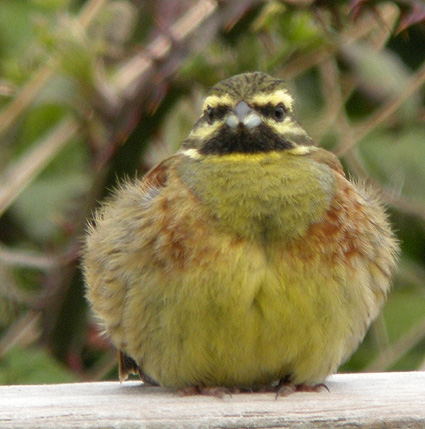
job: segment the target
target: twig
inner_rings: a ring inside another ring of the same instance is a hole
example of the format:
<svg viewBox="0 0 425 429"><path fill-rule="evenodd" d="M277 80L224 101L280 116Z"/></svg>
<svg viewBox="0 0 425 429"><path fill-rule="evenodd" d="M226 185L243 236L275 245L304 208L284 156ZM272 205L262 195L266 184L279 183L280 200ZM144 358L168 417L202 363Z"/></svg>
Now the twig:
<svg viewBox="0 0 425 429"><path fill-rule="evenodd" d="M37 269L46 269L55 268L59 266L67 263L69 259L66 254L62 256L48 256L44 254L40 254L31 252L11 250L0 244L0 262L6 266L16 266L33 267Z"/></svg>
<svg viewBox="0 0 425 429"><path fill-rule="evenodd" d="M282 68L282 75L287 79L292 79L305 71L318 64L335 54L341 46L352 43L369 35L372 31L376 29L377 25L376 19L370 15L366 15L364 18L360 19L345 32L341 34L340 41L334 41L334 43L306 53L295 58ZM398 15L394 8L389 5L383 5L380 9L380 16L389 26L398 18Z"/></svg>
<svg viewBox="0 0 425 429"><path fill-rule="evenodd" d="M0 137L16 122L24 110L28 108L38 94L50 80L54 74L59 63L57 59L52 57L47 62L30 80L17 94L15 98L0 112ZM82 26L87 27L101 8L105 2L105 0L90 0L83 8L79 18Z"/></svg>
<svg viewBox="0 0 425 429"><path fill-rule="evenodd" d="M40 318L40 312L29 311L22 316L12 325L6 330L2 337L0 341L0 359L11 348L16 345L20 343L24 338L30 336L31 338L30 342L38 337L37 328Z"/></svg>
<svg viewBox="0 0 425 429"><path fill-rule="evenodd" d="M425 61L418 71L411 77L403 92L383 105L376 113L372 115L360 125L359 125L352 130L352 137L343 144L337 149L336 154L339 156L343 155L349 151L361 140L373 130L387 120L402 104L409 97L423 85L425 81Z"/></svg>
<svg viewBox="0 0 425 429"><path fill-rule="evenodd" d="M144 50L134 57L121 67L115 75L113 79L118 90L128 96L132 93L135 84L153 63L153 59L158 60L162 59L169 53L172 46L172 41L164 35L160 35ZM199 28L208 17L212 15L218 4L211 0L200 0L181 17L176 23L172 25L169 31L172 35L175 42L180 42L197 28Z"/></svg>
<svg viewBox="0 0 425 429"><path fill-rule="evenodd" d="M44 67L35 74L35 76L19 91L17 95L0 113L0 137L15 123L22 113L32 102L39 92L47 83L53 75L57 65L57 61L51 58Z"/></svg>
<svg viewBox="0 0 425 429"><path fill-rule="evenodd" d="M403 197L395 194L380 184L367 173L354 151L352 151L344 157L350 169L356 173L360 177L367 177L368 182L378 191L380 196L390 205L404 212L404 213L413 215L425 221L425 207L423 204L410 201Z"/></svg>
<svg viewBox="0 0 425 429"><path fill-rule="evenodd" d="M380 353L376 359L364 369L364 372L382 371L389 368L392 365L408 351L422 340L425 336L425 318L424 318L412 328L394 344Z"/></svg>
<svg viewBox="0 0 425 429"><path fill-rule="evenodd" d="M81 24L85 28L89 26L92 21L99 12L104 6L107 0L93 0L86 2L82 8L79 16L79 20Z"/></svg>
<svg viewBox="0 0 425 429"><path fill-rule="evenodd" d="M25 188L46 166L67 143L72 138L76 136L79 126L75 119L69 118L64 120L52 130L49 130L47 136L43 137L40 142L34 142L32 148L17 161L8 168L0 179L0 217Z"/></svg>

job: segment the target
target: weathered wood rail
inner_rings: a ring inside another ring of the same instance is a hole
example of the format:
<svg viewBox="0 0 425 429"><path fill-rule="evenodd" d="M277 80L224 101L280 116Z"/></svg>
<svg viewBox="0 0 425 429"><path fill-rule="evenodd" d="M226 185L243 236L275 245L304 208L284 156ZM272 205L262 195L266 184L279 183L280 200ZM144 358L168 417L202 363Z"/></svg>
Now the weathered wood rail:
<svg viewBox="0 0 425 429"><path fill-rule="evenodd" d="M182 397L158 387L147 386L134 381L121 385L117 382L102 382L48 385L0 386L0 427L15 428L34 428L38 427L55 428L71 427L86 428L298 428L321 428L325 427L340 428L362 427L379 428L425 428L425 372L393 373L341 374L330 377L327 382L330 392L324 390L318 393L298 393L276 399L273 393L236 394L222 398L202 396L190 396Z"/></svg>

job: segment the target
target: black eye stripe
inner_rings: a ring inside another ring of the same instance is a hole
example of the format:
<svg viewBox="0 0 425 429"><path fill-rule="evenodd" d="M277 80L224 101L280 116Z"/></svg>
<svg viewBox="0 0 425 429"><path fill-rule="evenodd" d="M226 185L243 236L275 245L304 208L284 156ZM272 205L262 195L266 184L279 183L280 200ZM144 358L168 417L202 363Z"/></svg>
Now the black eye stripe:
<svg viewBox="0 0 425 429"><path fill-rule="evenodd" d="M204 112L204 116L210 124L217 120L219 120L223 118L230 109L230 107L225 105L219 105L215 107L207 106L207 107Z"/></svg>
<svg viewBox="0 0 425 429"><path fill-rule="evenodd" d="M253 109L259 112L265 117L272 118L281 121L287 114L288 110L282 102L277 105L271 103L265 104L252 104ZM214 107L208 106L207 107L204 112L204 117L210 125L217 120L221 120L232 108L228 105L218 105Z"/></svg>
<svg viewBox="0 0 425 429"><path fill-rule="evenodd" d="M280 108L283 109L283 116L287 115L288 110L282 102L277 105L270 103L268 103L264 105L254 104L253 107L256 111L260 112L263 116L273 118L275 118L276 108Z"/></svg>

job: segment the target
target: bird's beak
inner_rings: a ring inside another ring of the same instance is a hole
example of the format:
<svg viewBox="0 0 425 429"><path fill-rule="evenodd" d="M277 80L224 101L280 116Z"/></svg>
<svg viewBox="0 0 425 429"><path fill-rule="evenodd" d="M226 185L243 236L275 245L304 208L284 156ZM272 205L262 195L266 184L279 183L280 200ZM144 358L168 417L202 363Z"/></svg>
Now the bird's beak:
<svg viewBox="0 0 425 429"><path fill-rule="evenodd" d="M235 129L239 127L245 127L249 129L252 129L256 127L261 123L261 119L257 112L256 112L248 106L248 104L241 100L235 107L231 114L227 117L226 123L230 128Z"/></svg>

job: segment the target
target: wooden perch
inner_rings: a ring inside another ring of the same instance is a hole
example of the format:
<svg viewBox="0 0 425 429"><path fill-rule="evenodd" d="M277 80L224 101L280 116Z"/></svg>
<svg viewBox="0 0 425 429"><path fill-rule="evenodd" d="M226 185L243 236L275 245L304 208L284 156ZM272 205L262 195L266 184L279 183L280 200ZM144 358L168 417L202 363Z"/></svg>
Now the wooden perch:
<svg viewBox="0 0 425 429"><path fill-rule="evenodd" d="M319 393L298 393L276 399L274 393L236 394L222 398L202 396L179 397L176 393L157 387L148 386L136 381L126 382L121 385L117 382L100 382L51 385L13 386L0 386L0 427L15 428L27 428L42 427L46 428L77 427L93 428L106 427L111 428L145 427L152 428L284 428L288 427L319 428L326 427L425 428L425 372L394 373L341 374L330 377L326 383L330 391L323 390Z"/></svg>

